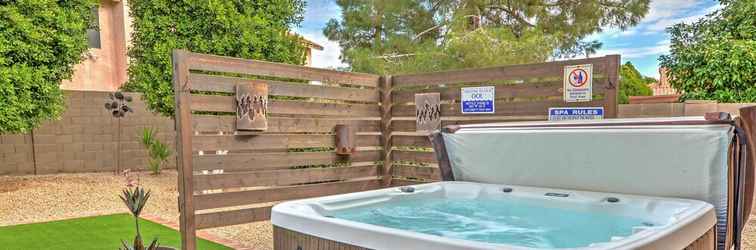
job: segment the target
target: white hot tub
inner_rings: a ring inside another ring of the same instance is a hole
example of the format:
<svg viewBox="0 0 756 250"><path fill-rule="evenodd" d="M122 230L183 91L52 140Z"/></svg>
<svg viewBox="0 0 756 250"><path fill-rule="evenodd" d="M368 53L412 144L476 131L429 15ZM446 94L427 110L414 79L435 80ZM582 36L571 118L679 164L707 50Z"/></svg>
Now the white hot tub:
<svg viewBox="0 0 756 250"><path fill-rule="evenodd" d="M717 221L713 206L705 202L695 200L567 190L518 186L449 181L339 195L285 202L273 207L271 219L274 226L305 235L369 249L630 249L683 249L705 235L713 235L712 229Z"/></svg>

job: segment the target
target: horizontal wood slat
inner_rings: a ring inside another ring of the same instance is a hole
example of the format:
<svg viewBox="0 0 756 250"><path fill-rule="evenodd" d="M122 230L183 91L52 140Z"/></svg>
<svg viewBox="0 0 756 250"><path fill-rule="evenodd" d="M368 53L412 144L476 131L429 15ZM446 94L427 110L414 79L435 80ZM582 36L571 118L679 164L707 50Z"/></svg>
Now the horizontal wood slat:
<svg viewBox="0 0 756 250"><path fill-rule="evenodd" d="M391 153L393 161L401 161L418 162L435 163L437 160L434 152L414 151L393 150Z"/></svg>
<svg viewBox="0 0 756 250"><path fill-rule="evenodd" d="M378 85L379 76L370 74L346 72L293 65L238 58L211 55L195 53L186 53L187 62L189 70L200 70L222 72L245 74L285 78L290 78L306 80L374 87Z"/></svg>
<svg viewBox="0 0 756 250"><path fill-rule="evenodd" d="M495 102L495 115L548 115L548 109L551 107L601 107L605 104L603 100L596 100L588 102L581 102L569 103L558 100L553 100L549 101L527 102ZM441 105L441 116L459 116L463 115L461 111L460 103L446 104L447 103ZM392 114L395 116L415 116L415 105L395 105L392 110ZM464 114L469 115L487 116L492 114Z"/></svg>
<svg viewBox="0 0 756 250"><path fill-rule="evenodd" d="M194 171L223 169L226 172L242 171L265 170L280 169L294 166L332 164L338 161L361 162L373 162L381 160L382 151L357 151L348 157L336 155L334 152L298 152L276 153L244 153L224 155L193 155Z"/></svg>
<svg viewBox="0 0 756 250"><path fill-rule="evenodd" d="M302 115L325 116L377 117L381 115L377 104L351 104L325 103L297 101L269 100L268 113L280 115ZM235 112L236 109L234 97L230 96L204 95L192 95L191 110L196 111L225 112Z"/></svg>
<svg viewBox="0 0 756 250"><path fill-rule="evenodd" d="M377 89L357 88L334 87L302 83L276 81L270 80L248 79L243 78L198 74L189 74L189 81L193 90L202 91L234 93L236 84L263 83L268 84L269 95L276 96L284 96L331 99L366 102L378 102L379 98L379 92Z"/></svg>
<svg viewBox="0 0 756 250"><path fill-rule="evenodd" d="M442 126L464 124L487 123L507 122L526 121L533 121L548 120L548 115L532 115L530 116L474 116L458 117L452 116L446 117L442 117ZM393 117L398 119L391 122L393 131L406 131L408 132L416 130L416 124L415 117ZM401 118L408 118L406 119L398 120ZM456 120L461 119L463 120Z"/></svg>
<svg viewBox="0 0 756 250"><path fill-rule="evenodd" d="M403 135L397 134L399 135L392 135L392 140L394 148L395 147L409 146L414 147L431 147L431 142L428 136L416 135Z"/></svg>
<svg viewBox="0 0 756 250"><path fill-rule="evenodd" d="M194 135L192 141L193 150L197 151L202 150L208 151L217 150L252 150L275 149L305 148L312 147L331 147L335 146L335 135L299 134L263 134L259 135ZM355 140L356 146L380 146L380 139L378 135L357 135Z"/></svg>
<svg viewBox="0 0 756 250"><path fill-rule="evenodd" d="M195 214L196 229L202 229L219 227L242 224L260 221L269 220L270 218L272 206L266 206L264 207L248 208L244 209L209 213L199 214Z"/></svg>
<svg viewBox="0 0 756 250"><path fill-rule="evenodd" d="M544 96L563 96L561 84L554 83L550 84L534 84L530 87L529 84L503 85L495 85L495 98L500 99L504 98L521 97ZM411 90L405 91L399 90L393 92L392 102L397 103L404 103L408 102L413 103L415 94L420 93L440 93L440 99L444 101L457 100L461 100L461 87L453 87L435 88L436 87L419 90ZM481 84L480 86L493 86L491 85Z"/></svg>
<svg viewBox="0 0 756 250"><path fill-rule="evenodd" d="M400 75L393 76L393 87L415 86L444 84L455 83L475 83L500 80L515 80L539 77L558 76L563 76L563 68L567 65L583 64L592 63L594 66L594 74L602 74L606 72L606 63L608 63L608 56L601 58L595 58L572 60L559 61L543 63L514 65L496 67L427 73Z"/></svg>
<svg viewBox="0 0 756 250"><path fill-rule="evenodd" d="M424 179L437 180L441 180L439 168L435 167L423 167L415 166L401 165L395 164L392 169L393 176L407 177L411 177Z"/></svg>
<svg viewBox="0 0 756 250"><path fill-rule="evenodd" d="M562 82L550 82L548 83L530 83L503 85L502 84L494 85L481 84L478 86L495 86L495 99L535 97L549 97L553 96L558 97L563 97L563 89ZM435 86L430 88L401 90L394 91L392 99L393 103L414 103L414 95L420 93L440 93L440 99L443 101L461 100L461 87L437 87ZM595 79L593 90L593 94L603 94L609 90L605 88L605 81Z"/></svg>
<svg viewBox="0 0 756 250"><path fill-rule="evenodd" d="M298 199L346 193L363 191L381 188L381 180L377 179L358 180L354 180L339 182L335 182L294 186L255 190L195 195L195 209L197 210L236 206L258 203Z"/></svg>
<svg viewBox="0 0 756 250"><path fill-rule="evenodd" d="M207 175L200 174L194 176L194 186L196 191L205 190L244 187L269 186L282 186L326 181L345 180L363 177L378 176L378 166L371 165L367 166L345 167L316 168L295 169L260 171L239 172Z"/></svg>
<svg viewBox="0 0 756 250"><path fill-rule="evenodd" d="M373 120L356 120L360 118L339 119L317 118L300 118L278 117L267 117L268 127L264 132L273 133L298 133L305 132L312 133L333 132L336 125L340 124L352 126L358 132L374 132L380 130L380 121L375 119ZM220 131L227 132L231 132L235 131L235 123L236 117L231 115L224 116L206 115L193 115L193 131L215 132Z"/></svg>

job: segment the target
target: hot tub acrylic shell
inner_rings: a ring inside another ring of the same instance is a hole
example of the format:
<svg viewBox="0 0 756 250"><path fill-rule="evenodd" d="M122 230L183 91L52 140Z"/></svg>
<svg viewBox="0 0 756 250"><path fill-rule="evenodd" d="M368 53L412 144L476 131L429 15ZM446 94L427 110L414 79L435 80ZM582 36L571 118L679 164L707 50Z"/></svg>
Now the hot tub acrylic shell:
<svg viewBox="0 0 756 250"><path fill-rule="evenodd" d="M597 242L584 247L562 249L683 249L708 232L717 223L713 206L705 202L694 200L568 190L466 182L448 181L411 186L415 189L412 193L402 192L399 187L286 202L273 206L271 220L274 226L324 239L372 249L436 249L440 250L465 249L539 249L506 244L498 244L476 241L450 238L340 219L329 216L339 210L381 203L389 203L394 200L428 196L463 198L467 199L509 197L540 199L552 206L587 206L602 209L616 215L635 217L654 222L654 226L642 228L631 235L606 242ZM548 193L568 194L568 197L545 196ZM620 199L615 203L607 202L608 196ZM504 187L512 188L513 192L501 192Z"/></svg>

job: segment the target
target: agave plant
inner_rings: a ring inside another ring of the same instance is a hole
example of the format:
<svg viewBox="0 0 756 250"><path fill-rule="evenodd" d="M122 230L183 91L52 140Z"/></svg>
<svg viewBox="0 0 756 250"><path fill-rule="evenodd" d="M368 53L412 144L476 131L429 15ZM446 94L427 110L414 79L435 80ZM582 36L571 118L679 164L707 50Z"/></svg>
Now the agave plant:
<svg viewBox="0 0 756 250"><path fill-rule="evenodd" d="M146 249L142 240L139 224L139 217L143 209L150 197L152 191L146 191L142 188L137 186L132 189L124 189L121 196L119 196L124 203L129 209L135 220L136 231L136 235L132 245L129 245L126 241L122 240L122 246L121 250L157 250L160 246L155 238Z"/></svg>
<svg viewBox="0 0 756 250"><path fill-rule="evenodd" d="M149 168L154 176L160 173L161 167L164 163L166 163L171 153L170 149L157 138L156 134L156 130L151 128L145 128L143 131L141 140L143 145L147 148L150 157L149 164Z"/></svg>

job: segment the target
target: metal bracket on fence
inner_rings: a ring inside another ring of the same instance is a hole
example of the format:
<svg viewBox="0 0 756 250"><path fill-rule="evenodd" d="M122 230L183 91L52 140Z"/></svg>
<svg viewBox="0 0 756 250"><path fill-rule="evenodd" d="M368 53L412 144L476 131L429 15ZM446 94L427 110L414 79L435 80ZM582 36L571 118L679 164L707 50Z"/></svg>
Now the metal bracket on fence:
<svg viewBox="0 0 756 250"><path fill-rule="evenodd" d="M606 89L612 89L616 88L616 87L613 81L609 80L608 82L608 86L607 84Z"/></svg>

